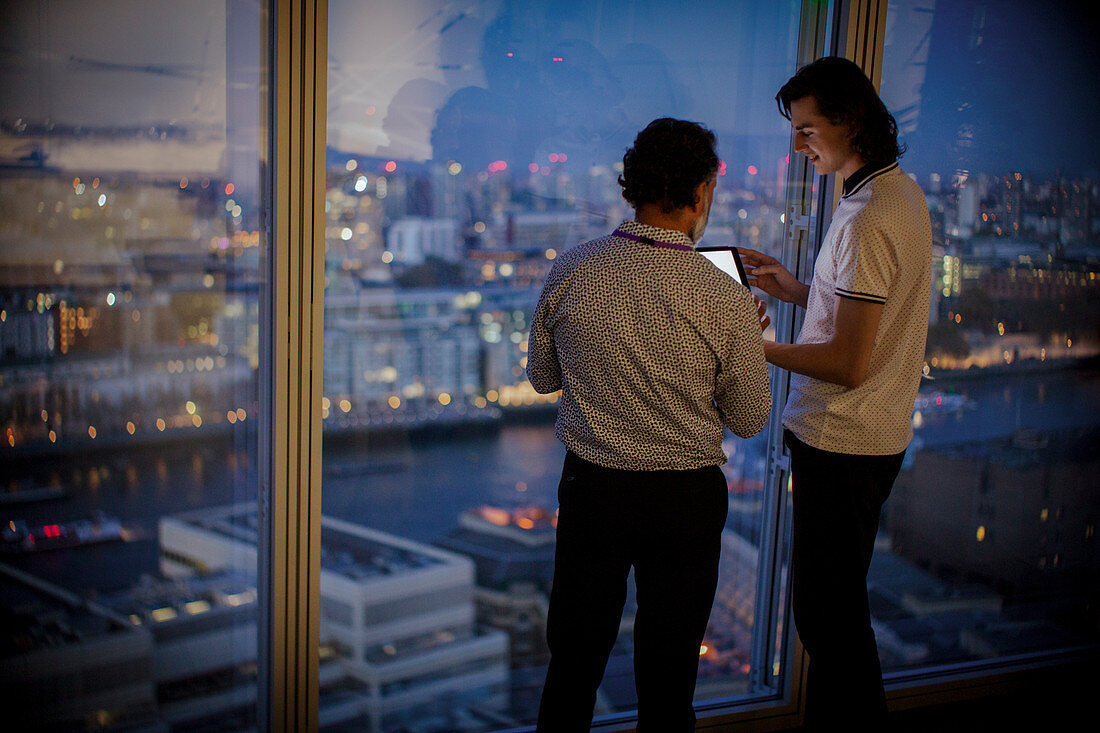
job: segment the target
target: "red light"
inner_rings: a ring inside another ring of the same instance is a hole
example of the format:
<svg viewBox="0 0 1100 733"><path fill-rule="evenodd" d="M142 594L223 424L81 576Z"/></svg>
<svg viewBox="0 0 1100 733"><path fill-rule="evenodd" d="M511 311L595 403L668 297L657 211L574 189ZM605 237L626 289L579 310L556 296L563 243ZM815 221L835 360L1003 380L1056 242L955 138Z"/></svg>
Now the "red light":
<svg viewBox="0 0 1100 733"><path fill-rule="evenodd" d="M376 112L376 107L373 105L371 105L367 107L365 111L367 116L373 116Z"/></svg>
<svg viewBox="0 0 1100 733"><path fill-rule="evenodd" d="M393 173L397 168L396 162L391 160L385 164L384 169L386 172Z"/></svg>
<svg viewBox="0 0 1100 733"><path fill-rule="evenodd" d="M751 165L749 166L748 166L747 170L750 175L756 175L758 172L757 166Z"/></svg>
<svg viewBox="0 0 1100 733"><path fill-rule="evenodd" d="M567 158L567 154L561 153L559 155L559 162L566 162Z"/></svg>
<svg viewBox="0 0 1100 733"><path fill-rule="evenodd" d="M508 52L507 51L506 56L510 58L514 56L514 53L512 52Z"/></svg>
<svg viewBox="0 0 1100 733"><path fill-rule="evenodd" d="M558 62L563 62L563 57L553 57L553 61Z"/></svg>
<svg viewBox="0 0 1100 733"><path fill-rule="evenodd" d="M47 525L43 527L43 533L45 537L49 537L51 538L60 536L60 529L59 525Z"/></svg>
<svg viewBox="0 0 1100 733"><path fill-rule="evenodd" d="M533 163L529 164L528 169L531 173L537 173L539 170L539 165L536 163Z"/></svg>
<svg viewBox="0 0 1100 733"><path fill-rule="evenodd" d="M548 158L550 162L558 162L559 158L559 157L557 153L553 153L549 154Z"/></svg>
<svg viewBox="0 0 1100 733"><path fill-rule="evenodd" d="M232 195L235 190L235 186L231 183L227 183L224 190L226 195Z"/></svg>
<svg viewBox="0 0 1100 733"><path fill-rule="evenodd" d="M722 176L726 175L726 165L725 161L719 160L718 175L722 175Z"/></svg>

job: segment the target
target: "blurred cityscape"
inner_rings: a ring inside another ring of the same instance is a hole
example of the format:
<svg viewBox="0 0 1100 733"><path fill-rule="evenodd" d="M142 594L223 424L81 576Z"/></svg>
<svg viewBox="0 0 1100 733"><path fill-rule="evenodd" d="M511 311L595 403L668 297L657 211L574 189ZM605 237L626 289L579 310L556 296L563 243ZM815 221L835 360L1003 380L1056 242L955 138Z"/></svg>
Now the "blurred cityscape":
<svg viewBox="0 0 1100 733"><path fill-rule="evenodd" d="M263 233L235 197L231 180L61 174L40 160L8 161L0 175L5 247L0 335L6 505L65 492L59 471L26 471L103 449L136 450L155 443L248 437L256 416ZM501 160L473 172L454 162L423 165L330 152L326 199L324 432L339 444L403 430L499 429L511 414L544 423L552 419L555 396L537 396L523 377L531 310L552 259L578 242L604 234L629 214L619 195L616 164L577 170L563 153L527 165ZM427 612L417 592L440 598L445 589L420 571L430 560L384 560L397 585L400 610L370 621L378 590L342 589L380 562L378 550L326 548L322 603L325 650L322 717L330 724L371 721L372 729L388 730L438 709L446 726L477 730L521 723L541 684L545 607L552 567L553 521L533 515L553 508L524 506L519 496L511 505L471 507L458 514L448 535L409 550L463 568L464 584L447 611ZM1014 173L925 181L937 247L926 373L942 380L984 372L1006 376L1075 368L1097 354L1100 184L1087 180L1039 181ZM975 495L1035 484L1032 474L996 473L1004 451L1026 454L1017 435L1010 446L950 444L914 454L919 470L903 474L886 521L897 554L880 553L875 563L898 565L873 575L884 656L901 666L1014 648L979 633L980 624L1003 626L1004 585L1022 583L1018 557L1000 551L960 564L961 549L927 541L940 476L974 474ZM254 700L254 678L211 650L227 648L254 660L255 584L239 571L255 563L224 547L208 557L196 555L212 525L193 522L191 541L166 541L180 520L169 514L159 522L161 574L102 606L100 625L153 629L141 652L173 670L155 678L161 714L172 726L225 723L209 706L214 694ZM701 665L700 693L718 697L747 691L765 442L730 442L731 513L721 588ZM706 239L777 251L785 227L780 176L732 175L724 165ZM1050 479L1050 469L1032 468L1048 487L1034 512L1071 514L1092 505L1087 477L1096 465L1087 448L1095 432L1058 439L1070 477ZM1024 543L1074 573L1096 565L1079 544L1042 535ZM941 413L974 409L974 399L925 389L913 420L918 429ZM613 660L600 701L605 712L633 706L629 668ZM944 608L953 609L961 635L980 637L968 647L939 641L913 618L945 619ZM326 460L326 475L360 477L387 466L347 454ZM209 663L177 669L180 647L159 642L170 620ZM180 620L221 608L211 599L242 598L212 630L192 630ZM11 524L6 546L58 543L35 528ZM351 523L343 530L397 547L408 541ZM1028 594L1051 586L1042 568L1030 563ZM981 498L990 527L1007 500ZM958 586L937 581L943 566L966 577ZM616 660L629 660L629 612ZM45 581L7 573L26 592ZM1046 623L1019 620L1034 640ZM445 706L429 705L439 687L449 690ZM1094 519L1086 515L1079 534L1094 533ZM38 590L59 605L66 593Z"/></svg>
<svg viewBox="0 0 1100 733"><path fill-rule="evenodd" d="M166 437L227 430L255 415L262 232L250 227L230 180L79 175L8 163L0 173L4 252L0 342L4 441L9 455L35 455L101 443L133 445ZM523 377L530 313L552 259L580 241L603 235L630 214L619 194L616 164L576 171L557 153L543 164L496 161L485 170L467 171L458 163L418 165L332 154L326 199L325 430L500 419L501 409L538 405L556 398L537 395ZM1100 232L1100 183L1084 179L1037 180L1011 172L946 180L935 174L925 183L937 245L928 359L929 369L966 369L1089 357L1097 354ZM741 243L775 253L784 228L784 200L774 176L764 178L750 165L745 176L722 175L705 241Z"/></svg>

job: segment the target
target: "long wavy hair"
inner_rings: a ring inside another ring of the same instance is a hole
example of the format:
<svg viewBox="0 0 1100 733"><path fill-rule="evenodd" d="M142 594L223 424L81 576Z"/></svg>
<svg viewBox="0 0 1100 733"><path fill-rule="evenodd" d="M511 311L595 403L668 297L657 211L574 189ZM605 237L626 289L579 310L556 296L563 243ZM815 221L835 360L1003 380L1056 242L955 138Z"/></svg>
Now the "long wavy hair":
<svg viewBox="0 0 1100 733"><path fill-rule="evenodd" d="M775 98L781 114L790 121L792 102L807 97L813 97L821 114L833 124L845 127L848 131L850 142L855 152L868 163L894 160L904 154L906 148L897 141L897 122L884 105L871 82L858 65L848 59L833 56L821 58L802 68L780 89Z"/></svg>

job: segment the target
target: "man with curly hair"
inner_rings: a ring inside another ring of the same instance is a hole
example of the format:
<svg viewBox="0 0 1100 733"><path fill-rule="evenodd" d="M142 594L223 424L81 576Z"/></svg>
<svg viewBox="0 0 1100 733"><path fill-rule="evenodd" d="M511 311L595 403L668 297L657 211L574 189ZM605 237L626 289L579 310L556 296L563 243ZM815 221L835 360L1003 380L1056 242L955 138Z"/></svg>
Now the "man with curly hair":
<svg viewBox="0 0 1100 733"><path fill-rule="evenodd" d="M797 344L765 343L768 361L793 373L783 421L791 468L793 505L792 597L795 622L810 661L807 683L807 720L811 725L875 731L885 729L886 707L876 643L871 624L866 578L882 506L899 472L912 432L910 420L923 366L931 286L932 235L922 190L898 166L897 126L869 79L853 61L827 56L799 70L775 95L782 115L792 122L795 151L806 155L820 176L835 173L843 177L843 192L817 256L811 285L801 283L773 257L751 250L741 249L753 285L776 297L807 309Z"/></svg>
<svg viewBox="0 0 1100 733"><path fill-rule="evenodd" d="M620 184L636 215L607 236L579 245L556 258L534 314L529 343L527 375L539 393L562 392L554 433L568 449L559 488L556 558L546 633L551 656L540 707L539 732L589 731L599 684L620 627L629 571L634 567L637 607L634 625L634 663L638 705L638 732L694 730L693 697L701 646L716 588L721 538L729 501L721 464L727 460L721 446L724 426L743 438L757 434L768 419L771 398L763 352L759 305L750 292L693 249L706 225L719 166L713 133L696 123L666 118L648 124L625 153Z"/></svg>

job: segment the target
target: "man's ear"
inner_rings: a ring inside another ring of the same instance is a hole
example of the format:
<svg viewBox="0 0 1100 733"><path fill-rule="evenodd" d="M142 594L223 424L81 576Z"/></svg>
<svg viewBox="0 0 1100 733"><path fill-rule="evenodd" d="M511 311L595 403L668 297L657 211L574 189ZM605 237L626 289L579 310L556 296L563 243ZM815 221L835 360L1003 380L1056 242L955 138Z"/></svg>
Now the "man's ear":
<svg viewBox="0 0 1100 733"><path fill-rule="evenodd" d="M701 214L705 206L706 196L706 189L709 181L705 180L697 186L694 192L694 202L691 208L694 214Z"/></svg>

